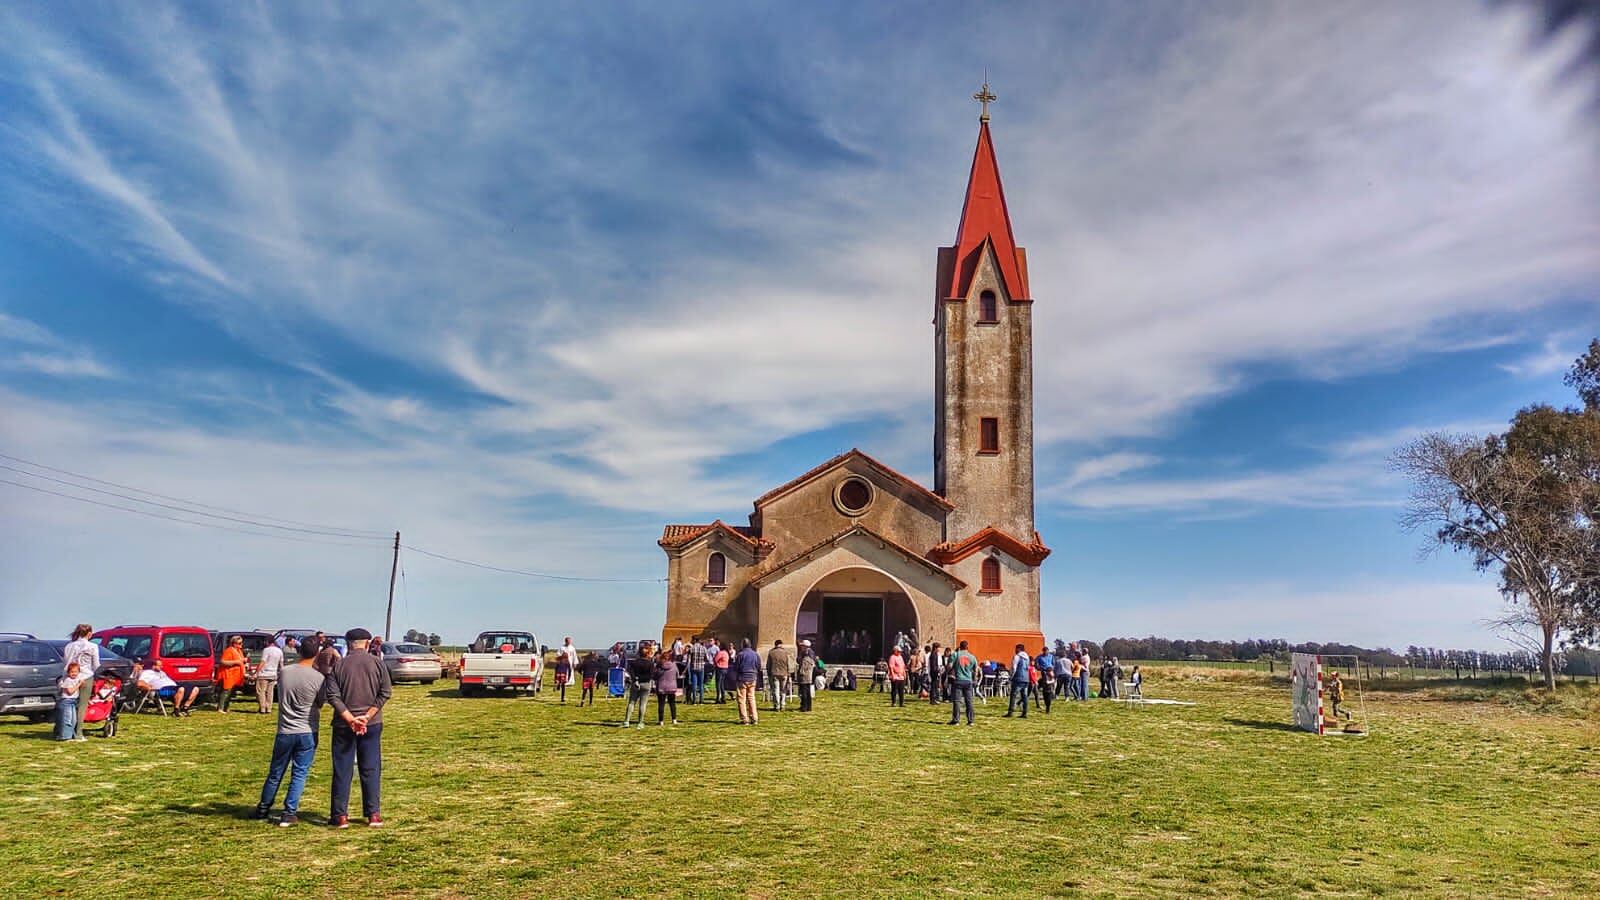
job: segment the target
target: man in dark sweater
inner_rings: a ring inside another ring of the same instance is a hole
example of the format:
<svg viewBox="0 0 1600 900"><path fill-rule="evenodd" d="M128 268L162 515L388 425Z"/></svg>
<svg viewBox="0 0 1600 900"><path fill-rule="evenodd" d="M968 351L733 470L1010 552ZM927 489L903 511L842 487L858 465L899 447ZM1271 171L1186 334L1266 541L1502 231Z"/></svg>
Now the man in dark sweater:
<svg viewBox="0 0 1600 900"><path fill-rule="evenodd" d="M363 809L368 825L374 827L382 825L380 806L382 707L392 695L391 679L381 658L366 651L372 635L366 629L356 628L346 633L348 652L324 683L327 702L335 711L332 735L332 755L333 771L330 808L330 826L337 828L348 828L348 808L353 769L359 768Z"/></svg>

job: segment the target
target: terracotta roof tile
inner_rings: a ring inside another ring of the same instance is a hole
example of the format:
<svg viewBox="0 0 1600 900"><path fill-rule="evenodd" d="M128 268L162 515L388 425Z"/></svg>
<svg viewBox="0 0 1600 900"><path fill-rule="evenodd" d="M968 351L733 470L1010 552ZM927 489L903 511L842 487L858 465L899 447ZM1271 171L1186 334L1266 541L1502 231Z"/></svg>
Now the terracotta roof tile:
<svg viewBox="0 0 1600 900"><path fill-rule="evenodd" d="M663 535L658 541L658 545L669 550L684 546L713 530L719 530L745 544L759 556L765 555L775 546L772 542L761 538L749 527L737 527L728 525L719 519L709 524L700 525L670 524L664 527Z"/></svg>
<svg viewBox="0 0 1600 900"><path fill-rule="evenodd" d="M942 543L929 550L928 559L943 565L948 565L969 557L987 547L996 547L1016 559L1028 565L1037 566L1052 552L1044 543L1036 530L1030 542L1025 542L993 526L989 526L960 541Z"/></svg>

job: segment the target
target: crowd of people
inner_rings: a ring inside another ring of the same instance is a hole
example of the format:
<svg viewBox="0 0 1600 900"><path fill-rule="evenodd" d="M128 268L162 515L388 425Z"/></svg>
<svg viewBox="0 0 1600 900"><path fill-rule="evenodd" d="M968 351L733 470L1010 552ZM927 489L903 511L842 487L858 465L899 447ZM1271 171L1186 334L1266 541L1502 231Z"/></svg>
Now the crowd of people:
<svg viewBox="0 0 1600 900"><path fill-rule="evenodd" d="M381 639L358 627L343 635L349 651L341 653L335 641L319 631L298 641L292 635L263 648L253 681L258 713L269 714L277 702L277 728L267 776L252 818L267 819L286 775L290 779L277 825L295 826L306 780L319 742L321 710L332 708L330 826L343 829L349 826L348 804L352 785L359 775L363 817L370 828L380 826L382 708L392 694L392 681L381 656ZM201 686L174 681L159 658L135 660L126 684L109 677L96 679L93 691L88 686L102 663L99 646L89 639L93 627L84 623L75 628L63 652L63 672L57 682L55 737L63 741L86 740L82 730L90 705L97 697L137 709L155 702L176 716L188 716L201 695ZM213 681L217 712L228 713L232 695L244 685L248 665L241 638L234 636L222 652Z"/></svg>

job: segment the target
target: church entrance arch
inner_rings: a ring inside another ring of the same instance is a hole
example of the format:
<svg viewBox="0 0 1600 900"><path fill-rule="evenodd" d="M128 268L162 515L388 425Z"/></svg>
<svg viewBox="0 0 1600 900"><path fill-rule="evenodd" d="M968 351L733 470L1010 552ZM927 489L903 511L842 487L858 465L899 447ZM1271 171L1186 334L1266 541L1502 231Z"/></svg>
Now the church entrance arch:
<svg viewBox="0 0 1600 900"><path fill-rule="evenodd" d="M870 664L885 656L897 635L915 636L920 621L907 588L896 579L880 570L864 566L851 566L834 571L820 578L806 593L798 609L795 632L798 639L809 640L824 661L831 664Z"/></svg>

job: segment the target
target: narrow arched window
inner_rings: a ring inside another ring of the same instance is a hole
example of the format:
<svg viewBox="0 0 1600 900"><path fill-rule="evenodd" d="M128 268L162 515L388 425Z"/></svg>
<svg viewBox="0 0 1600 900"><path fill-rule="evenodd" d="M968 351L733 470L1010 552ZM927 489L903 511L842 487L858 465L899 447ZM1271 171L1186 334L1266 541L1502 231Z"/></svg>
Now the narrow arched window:
<svg viewBox="0 0 1600 900"><path fill-rule="evenodd" d="M711 555L708 562L707 583L713 585L726 585L726 560L724 555L719 552Z"/></svg>
<svg viewBox="0 0 1600 900"><path fill-rule="evenodd" d="M998 322L998 305L996 293L991 290L985 290L980 294L979 303L980 310L979 322L990 324Z"/></svg>
<svg viewBox="0 0 1600 900"><path fill-rule="evenodd" d="M999 593L1001 589L1001 567L997 558L989 557L983 560L981 570L981 591L985 593Z"/></svg>

